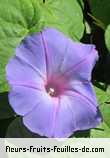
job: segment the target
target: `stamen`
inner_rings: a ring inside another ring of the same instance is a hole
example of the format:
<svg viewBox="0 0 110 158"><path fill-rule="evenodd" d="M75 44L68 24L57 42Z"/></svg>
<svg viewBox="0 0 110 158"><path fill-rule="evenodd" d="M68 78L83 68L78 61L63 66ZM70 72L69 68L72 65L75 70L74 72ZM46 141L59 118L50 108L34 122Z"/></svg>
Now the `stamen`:
<svg viewBox="0 0 110 158"><path fill-rule="evenodd" d="M54 96L55 90L52 88L50 88L48 92L49 95Z"/></svg>

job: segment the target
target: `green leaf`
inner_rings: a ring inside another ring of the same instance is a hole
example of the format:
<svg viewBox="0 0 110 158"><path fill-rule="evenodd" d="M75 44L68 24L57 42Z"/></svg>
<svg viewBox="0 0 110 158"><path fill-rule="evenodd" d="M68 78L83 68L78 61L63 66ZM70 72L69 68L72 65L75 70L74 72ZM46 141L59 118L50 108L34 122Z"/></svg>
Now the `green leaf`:
<svg viewBox="0 0 110 158"><path fill-rule="evenodd" d="M15 48L21 41L29 32L29 29L39 22L39 16L37 6L37 4L35 0L9 0L11 1L5 0L0 0L0 92L3 92L8 90L8 85L5 79L5 67L9 59L14 53ZM36 31L37 33L37 28Z"/></svg>
<svg viewBox="0 0 110 158"><path fill-rule="evenodd" d="M80 0L79 1L73 0L54 0L46 0L45 3L42 3L42 0L39 0L40 4L41 14L42 12L42 21L45 21L45 26L50 27L54 27L65 33L65 34L73 39L78 40L78 42L81 38L83 34L84 30L83 18L83 14L81 6L84 3ZM79 3L80 1L80 5Z"/></svg>
<svg viewBox="0 0 110 158"><path fill-rule="evenodd" d="M110 88L107 89L107 91L104 91L98 88L95 88L96 92L100 107L103 117L104 122L110 129Z"/></svg>
<svg viewBox="0 0 110 158"><path fill-rule="evenodd" d="M22 121L22 118L20 117L16 117L16 119L12 121L13 122L9 125L6 136L8 138L40 138L43 137L37 134L35 134L29 131L24 125Z"/></svg>
<svg viewBox="0 0 110 158"><path fill-rule="evenodd" d="M8 62L9 58L13 56L15 51L16 46L25 38L28 34L40 31L41 30L45 27L54 27L65 33L68 36L76 40L80 40L83 34L84 29L83 20L83 15L81 5L83 6L83 4L82 0L77 1L75 0L59 0L61 1L55 0L48 0L44 3L43 4L43 0L0 0L0 92L3 92L9 90L9 88L5 78L5 67Z"/></svg>
<svg viewBox="0 0 110 158"><path fill-rule="evenodd" d="M14 112L9 104L8 99L8 93L0 93L0 119L7 119L11 117L14 117L15 113Z"/></svg>
<svg viewBox="0 0 110 158"><path fill-rule="evenodd" d="M85 23L85 30L87 34L91 34L91 28L88 22L86 20Z"/></svg>
<svg viewBox="0 0 110 158"><path fill-rule="evenodd" d="M78 0L79 5L83 8L81 9L84 9L84 4L83 0Z"/></svg>
<svg viewBox="0 0 110 158"><path fill-rule="evenodd" d="M110 101L109 103L110 99L110 92L109 88L107 91L104 91L96 87L95 86L96 93L100 107L103 118L103 123L99 126L96 128L91 130L91 137L99 138L101 137L106 138L110 138Z"/></svg>
<svg viewBox="0 0 110 158"><path fill-rule="evenodd" d="M103 101L101 101L101 105L100 106L103 116L104 121L109 128L110 130L110 89L109 87L107 91L102 93L102 95Z"/></svg>
<svg viewBox="0 0 110 158"><path fill-rule="evenodd" d="M110 24L109 24L105 32L105 39L106 45L110 53Z"/></svg>
<svg viewBox="0 0 110 158"><path fill-rule="evenodd" d="M107 123L102 123L101 125L96 128L91 130L91 132L90 137L93 138L110 138L110 128L105 124Z"/></svg>
<svg viewBox="0 0 110 158"><path fill-rule="evenodd" d="M15 117L11 117L7 119L1 119L0 122L0 126L1 124L0 129L0 138L4 138L6 134L8 127L14 118Z"/></svg>
<svg viewBox="0 0 110 158"><path fill-rule="evenodd" d="M95 18L99 19L106 27L110 22L110 16L109 18L110 12L110 1L108 0L88 0L90 1L90 5L92 10L93 16L95 16Z"/></svg>

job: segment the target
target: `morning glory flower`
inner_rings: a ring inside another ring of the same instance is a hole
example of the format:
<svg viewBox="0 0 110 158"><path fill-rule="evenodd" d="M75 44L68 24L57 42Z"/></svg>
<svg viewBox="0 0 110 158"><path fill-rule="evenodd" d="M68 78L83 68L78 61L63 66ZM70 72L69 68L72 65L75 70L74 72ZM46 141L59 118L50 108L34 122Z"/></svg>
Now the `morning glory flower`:
<svg viewBox="0 0 110 158"><path fill-rule="evenodd" d="M7 79L10 85L11 89L9 95L9 101L15 112L23 117L23 123L29 130L42 136L52 137L59 138L63 138L68 137L76 131L80 130L84 130L96 127L101 121L101 117L99 111L95 93L91 81L91 73L93 68L95 64L98 59L98 54L96 50L94 45L84 44L78 43L73 41L67 37L59 31L53 28L45 28L43 31L29 36L25 38L22 42L16 49L16 54L9 62L6 68Z"/></svg>

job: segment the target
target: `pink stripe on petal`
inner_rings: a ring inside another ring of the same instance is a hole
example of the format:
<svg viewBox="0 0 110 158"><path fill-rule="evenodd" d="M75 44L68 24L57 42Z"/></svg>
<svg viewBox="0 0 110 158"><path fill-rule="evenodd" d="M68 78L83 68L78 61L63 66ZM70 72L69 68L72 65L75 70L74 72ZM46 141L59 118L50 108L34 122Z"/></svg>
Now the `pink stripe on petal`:
<svg viewBox="0 0 110 158"><path fill-rule="evenodd" d="M71 71L75 72L77 70L79 70L77 69L81 67L80 66L86 62L89 58L92 52L88 55L88 56L75 65L74 65L71 67L65 72L63 73L67 73Z"/></svg>
<svg viewBox="0 0 110 158"><path fill-rule="evenodd" d="M36 83L28 82L26 80L26 83L21 81L13 81L15 82L10 82L10 85L15 86L23 86L29 88L37 89L38 90L44 90L44 89L43 85L42 88L39 88Z"/></svg>
<svg viewBox="0 0 110 158"><path fill-rule="evenodd" d="M57 116L58 112L60 108L60 98L57 98L57 101L56 98L53 98L55 105L54 106L54 110L52 123L51 134L53 138L55 130Z"/></svg>
<svg viewBox="0 0 110 158"><path fill-rule="evenodd" d="M73 97L77 96L81 98L86 102L89 104L87 104L89 108L92 108L90 109L95 111L94 112L96 111L96 106L89 98L82 94L74 90L75 91L71 90L69 91L73 94L68 93L64 93L67 95ZM92 106L93 107L91 107L91 106Z"/></svg>
<svg viewBox="0 0 110 158"><path fill-rule="evenodd" d="M40 78L41 76L44 81L47 79L45 79L45 75L42 74L39 69L36 69L38 68L32 65L32 64L25 60L26 59L22 57L21 59L20 57L16 55L17 58L23 61L35 71L36 71L37 74L39 74Z"/></svg>
<svg viewBox="0 0 110 158"><path fill-rule="evenodd" d="M47 79L48 81L49 75L50 72L51 74L50 69L49 67L51 66L51 64L49 58L50 60L50 54L47 44L46 40L44 36L43 32L41 32L42 45L43 45L45 55L46 65Z"/></svg>
<svg viewBox="0 0 110 158"><path fill-rule="evenodd" d="M67 76L65 75L71 72L73 72L73 73L77 71L78 71L78 70L80 67L81 66L85 63L86 63L89 58L90 58L92 53L94 52L92 50L91 52L87 57L83 59L75 65L71 66L69 69L62 73L61 72L61 76L60 74L57 79L61 78L65 76Z"/></svg>

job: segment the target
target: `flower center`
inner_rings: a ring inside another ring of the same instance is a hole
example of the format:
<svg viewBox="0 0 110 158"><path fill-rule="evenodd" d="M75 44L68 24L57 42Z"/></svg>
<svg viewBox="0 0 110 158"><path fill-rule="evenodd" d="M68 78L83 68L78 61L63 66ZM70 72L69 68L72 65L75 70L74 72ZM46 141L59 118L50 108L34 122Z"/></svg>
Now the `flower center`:
<svg viewBox="0 0 110 158"><path fill-rule="evenodd" d="M60 86L59 88L57 84L53 84L49 83L46 85L46 90L48 94L52 97L58 97L61 93Z"/></svg>
<svg viewBox="0 0 110 158"><path fill-rule="evenodd" d="M50 96L54 96L55 94L55 89L53 88L49 88L47 92Z"/></svg>
<svg viewBox="0 0 110 158"><path fill-rule="evenodd" d="M49 80L48 81L45 86L45 88L48 94L52 97L59 97L61 95L63 95L61 94L65 91L65 87L66 83L64 79L58 79L54 77Z"/></svg>

